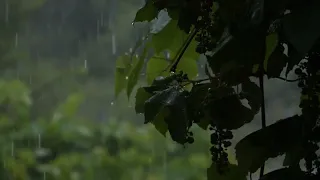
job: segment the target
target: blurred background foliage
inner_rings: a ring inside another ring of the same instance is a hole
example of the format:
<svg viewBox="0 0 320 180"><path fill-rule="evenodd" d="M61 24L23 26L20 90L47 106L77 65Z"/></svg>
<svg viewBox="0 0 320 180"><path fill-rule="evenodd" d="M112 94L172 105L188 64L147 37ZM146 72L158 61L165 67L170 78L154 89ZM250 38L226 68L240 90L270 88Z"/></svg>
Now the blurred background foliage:
<svg viewBox="0 0 320 180"><path fill-rule="evenodd" d="M1 179L16 180L74 180L78 179L91 180L109 179L114 180L126 179L153 180L178 179L185 180L200 180L206 178L206 170L210 162L209 152L208 135L204 132L195 130L198 141L186 148L181 147L170 140L166 139L153 128L145 125L141 126L141 116L135 115L131 100L129 104L125 93L120 94L116 99L114 95L114 68L117 57L126 52L131 53L135 46L150 28L150 24L132 24L136 11L144 4L143 0L28 0L0 0L0 129L1 157L0 173Z"/></svg>

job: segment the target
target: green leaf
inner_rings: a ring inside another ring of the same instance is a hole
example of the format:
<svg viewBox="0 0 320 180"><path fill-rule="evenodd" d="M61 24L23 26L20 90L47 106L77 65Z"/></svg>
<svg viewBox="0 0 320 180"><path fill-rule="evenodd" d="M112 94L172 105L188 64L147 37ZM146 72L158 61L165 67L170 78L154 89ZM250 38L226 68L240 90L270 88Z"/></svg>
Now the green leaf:
<svg viewBox="0 0 320 180"><path fill-rule="evenodd" d="M187 111L186 103L186 99L182 92L180 91L181 92L177 92L174 95L175 98L171 105L168 108L170 113L165 117L165 121L168 125L168 129L172 140L180 144L185 144L187 139L188 128L189 118Z"/></svg>
<svg viewBox="0 0 320 180"><path fill-rule="evenodd" d="M228 164L229 170L223 174L218 173L216 165L213 162L210 167L207 170L207 180L246 180L246 173L242 172L238 167L238 166L234 164Z"/></svg>
<svg viewBox="0 0 320 180"><path fill-rule="evenodd" d="M138 89L136 94L135 109L135 110L137 114L142 113L146 112L144 110L144 105L147 100L152 97L152 94L149 93L142 87Z"/></svg>
<svg viewBox="0 0 320 180"><path fill-rule="evenodd" d="M261 92L259 86L253 82L249 79L242 83L242 90L241 95L248 100L248 102L253 112L258 113L260 109L261 105Z"/></svg>
<svg viewBox="0 0 320 180"><path fill-rule="evenodd" d="M172 58L177 57L181 50L191 34L188 34L181 30L178 26L178 21L176 20L171 19L169 23L159 32L155 34L152 36L152 40L149 45L150 46L154 49L156 53L160 53L165 50L168 50L170 53ZM197 46L197 42L193 39L189 45L184 53L183 57L188 58L190 58L197 61L200 55L195 50Z"/></svg>
<svg viewBox="0 0 320 180"><path fill-rule="evenodd" d="M251 110L243 105L238 97L232 88L222 87L221 88L213 89L211 95L212 93L212 96L209 100L210 103L207 105L205 111L210 115L213 122L215 124L222 128L230 129L230 130L239 128L243 125L252 121L255 113Z"/></svg>
<svg viewBox="0 0 320 180"><path fill-rule="evenodd" d="M137 83L140 76L141 71L143 67L145 60L146 51L144 51L142 55L137 62L133 67L132 71L129 73L127 87L127 95L129 99L134 87Z"/></svg>
<svg viewBox="0 0 320 180"><path fill-rule="evenodd" d="M152 122L159 112L165 107L170 105L174 102L178 92L176 88L177 87L169 87L168 89L161 91L157 93L150 98L145 102L145 123L147 123Z"/></svg>
<svg viewBox="0 0 320 180"><path fill-rule="evenodd" d="M158 114L157 114L155 118L152 122L152 123L160 134L161 134L166 137L166 133L168 132L168 126L166 122L165 123L164 119L167 113L166 109L161 110Z"/></svg>
<svg viewBox="0 0 320 180"><path fill-rule="evenodd" d="M186 109L186 104L185 91L181 91L181 89L177 86L172 86L167 89L157 93L150 98L145 102L145 123L154 122L156 121L159 126L159 130L161 133L166 132L167 128L169 131L172 139L180 144L184 144L186 141L188 120L189 120ZM164 121L168 125L166 126L162 125ZM163 117L162 121L158 118Z"/></svg>
<svg viewBox="0 0 320 180"><path fill-rule="evenodd" d="M264 67L265 71L268 71L268 63L270 62L268 62L271 55L277 46L278 44L278 34L276 33L275 33L268 35L266 38L266 50L265 54Z"/></svg>
<svg viewBox="0 0 320 180"><path fill-rule="evenodd" d="M189 115L195 122L198 122L197 125L206 131L210 123L210 117L209 117L204 114L204 116L202 117L197 114L193 114L196 113L200 113L198 112L204 113L202 112L203 108L203 103L205 100L208 94L210 88L216 88L210 83L205 83L201 84L197 84L192 87L190 94L187 100L187 103Z"/></svg>
<svg viewBox="0 0 320 180"><path fill-rule="evenodd" d="M151 58L148 62L147 64L146 75L147 80L148 84L152 84L152 83L156 77L161 76L167 76L171 73L165 70L168 69L168 68L170 64L166 60L154 58Z"/></svg>
<svg viewBox="0 0 320 180"><path fill-rule="evenodd" d="M116 64L115 81L115 95L117 98L119 94L127 87L128 73L130 72L131 66L131 59L129 55L123 55L125 56L121 56L116 60Z"/></svg>
<svg viewBox="0 0 320 180"><path fill-rule="evenodd" d="M135 22L140 22L147 21L149 22L156 18L158 15L159 11L154 5L152 0L148 0L144 6L145 7L140 8L136 14L134 21Z"/></svg>
<svg viewBox="0 0 320 180"><path fill-rule="evenodd" d="M284 52L284 48L282 45L278 45L275 49L270 56L268 60L266 71L268 78L279 77L284 68L289 61L288 55L287 57L283 52Z"/></svg>
<svg viewBox="0 0 320 180"><path fill-rule="evenodd" d="M239 167L246 171L254 172L258 170L261 166L268 158L272 158L283 154L287 152L291 149L297 146L301 146L302 138L302 118L296 115L279 121L278 122L258 131L254 132L247 136L239 142L237 144L235 148L236 150L236 155L238 162ZM286 133L282 133L285 128Z"/></svg>
<svg viewBox="0 0 320 180"><path fill-rule="evenodd" d="M182 58L177 67L177 71L181 71L186 74L187 74L189 79L193 79L197 77L198 73L198 66L195 60L190 58L185 57L187 58Z"/></svg>

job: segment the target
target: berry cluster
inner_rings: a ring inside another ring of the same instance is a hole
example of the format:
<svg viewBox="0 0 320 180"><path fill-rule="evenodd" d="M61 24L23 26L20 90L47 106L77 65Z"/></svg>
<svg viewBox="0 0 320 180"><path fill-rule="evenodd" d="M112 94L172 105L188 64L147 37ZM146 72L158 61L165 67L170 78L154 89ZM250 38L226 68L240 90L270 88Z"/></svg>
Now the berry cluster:
<svg viewBox="0 0 320 180"><path fill-rule="evenodd" d="M229 163L228 159L228 155L226 151L229 146L230 148L231 144L230 139L234 138L233 137L233 135L231 131L229 130L220 129L216 127L210 127L210 129L212 132L210 139L212 146L210 149L211 154L212 156L212 160L217 166L217 171L220 173L224 173Z"/></svg>
<svg viewBox="0 0 320 180"><path fill-rule="evenodd" d="M304 158L306 167L309 173L315 172L320 173L320 161L318 156L316 152L319 148L316 142L320 140L319 138L320 130L319 124L320 120L320 69L319 70L320 64L320 45L316 45L312 51L306 57L307 61L300 63L298 68L295 70L295 74L299 77L299 81L298 86L302 89L301 93L303 98L301 98L300 107L302 110L302 114L304 118L305 127L308 132L311 132L307 136L306 149L308 150L306 155Z"/></svg>
<svg viewBox="0 0 320 180"><path fill-rule="evenodd" d="M220 38L216 38L221 36L224 30L224 29L219 18L215 13L213 7L214 3L213 0L205 0L201 2L201 11L200 15L196 24L196 28L198 29L198 33L195 39L199 43L196 49L198 53L202 54L215 48L218 40Z"/></svg>

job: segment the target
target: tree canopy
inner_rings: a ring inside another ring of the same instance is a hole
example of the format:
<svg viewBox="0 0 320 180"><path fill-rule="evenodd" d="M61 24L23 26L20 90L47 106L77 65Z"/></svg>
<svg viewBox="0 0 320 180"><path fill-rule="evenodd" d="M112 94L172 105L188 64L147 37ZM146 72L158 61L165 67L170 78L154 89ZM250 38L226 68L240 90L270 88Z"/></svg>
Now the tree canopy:
<svg viewBox="0 0 320 180"><path fill-rule="evenodd" d="M165 136L168 131L173 141L181 144L192 143L198 140L193 138L190 128L195 124L211 132L210 141L211 145L212 165L208 169L208 180L217 179L211 175L219 171L222 179L236 179L229 174L237 174L236 180L260 169L260 180L285 179L315 179L320 177L320 161L317 153L320 134L319 121L320 79L320 24L316 22L320 17L320 2L315 0L292 0L268 1L260 0L244 1L222 0L147 0L145 4L136 14L134 22L156 22L162 12L168 13L169 20L160 31L148 33L141 41L139 45L141 52L138 57L136 50L117 59L116 70L116 95L125 90L129 98L141 77L141 73L145 74L146 86L139 87L135 96L136 100L135 107L136 112L144 115L145 123L152 123L159 132ZM264 91L265 78L270 79L276 78L288 82L296 82L301 91L300 114L281 119L270 126L266 126L266 117ZM233 138L232 131L252 121L255 115L261 113L262 128L244 138L235 145L237 165L230 165L226 151L231 144L229 140ZM266 160L280 155L285 155L285 159L281 168L266 174L264 172L264 165ZM206 65L202 68L198 68L197 63L200 55L206 57ZM289 79L288 74L293 71L297 78ZM204 71L205 77L198 76L199 71ZM304 166L300 166L301 159L305 161ZM244 104L244 100L248 101L248 105Z"/></svg>

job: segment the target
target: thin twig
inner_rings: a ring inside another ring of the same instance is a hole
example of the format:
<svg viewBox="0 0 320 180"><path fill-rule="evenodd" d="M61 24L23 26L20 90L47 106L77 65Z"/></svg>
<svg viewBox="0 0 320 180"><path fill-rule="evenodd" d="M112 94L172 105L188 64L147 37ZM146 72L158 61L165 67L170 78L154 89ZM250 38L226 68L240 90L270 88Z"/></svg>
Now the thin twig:
<svg viewBox="0 0 320 180"><path fill-rule="evenodd" d="M192 33L188 39L182 50L179 54L178 58L174 60L174 62L170 70L171 72L175 72L180 61L185 52L189 46L193 39L197 33L199 31L195 28L194 28Z"/></svg>
<svg viewBox="0 0 320 180"><path fill-rule="evenodd" d="M297 79L291 80L281 77L275 77L275 78L289 82L295 82L300 80L301 79Z"/></svg>

